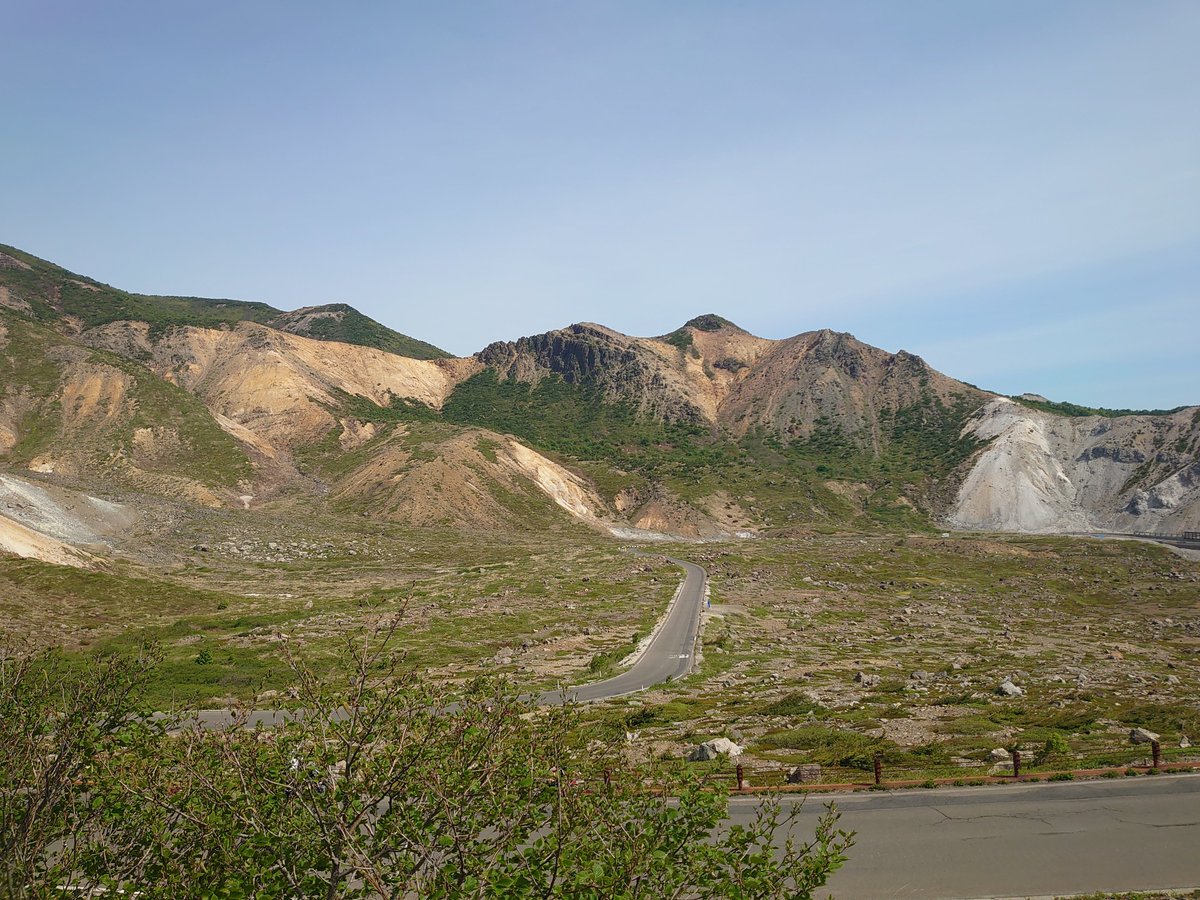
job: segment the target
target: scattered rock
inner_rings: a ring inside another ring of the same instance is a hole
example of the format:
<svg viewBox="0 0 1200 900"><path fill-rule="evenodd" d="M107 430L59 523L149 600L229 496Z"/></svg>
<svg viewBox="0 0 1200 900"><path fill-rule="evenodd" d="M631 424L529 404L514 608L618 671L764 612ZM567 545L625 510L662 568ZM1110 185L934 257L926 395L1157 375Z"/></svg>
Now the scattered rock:
<svg viewBox="0 0 1200 900"><path fill-rule="evenodd" d="M727 738L718 738L700 744L692 751L688 758L689 761L708 761L717 759L722 756L732 757L742 755L743 748Z"/></svg>
<svg viewBox="0 0 1200 900"><path fill-rule="evenodd" d="M1129 733L1130 741L1135 744L1149 743L1159 740L1159 735L1144 728L1139 727L1132 729Z"/></svg>
<svg viewBox="0 0 1200 900"><path fill-rule="evenodd" d="M854 681L860 684L864 687L872 687L878 685L880 681L880 676L866 673L860 671L854 676Z"/></svg>
<svg viewBox="0 0 1200 900"><path fill-rule="evenodd" d="M1011 679L1006 679L996 688L996 693L1006 697L1018 697L1023 696L1024 690L1012 682Z"/></svg>
<svg viewBox="0 0 1200 900"><path fill-rule="evenodd" d="M909 675L911 680L923 681L928 680L931 676L929 672L924 670L916 670Z"/></svg>

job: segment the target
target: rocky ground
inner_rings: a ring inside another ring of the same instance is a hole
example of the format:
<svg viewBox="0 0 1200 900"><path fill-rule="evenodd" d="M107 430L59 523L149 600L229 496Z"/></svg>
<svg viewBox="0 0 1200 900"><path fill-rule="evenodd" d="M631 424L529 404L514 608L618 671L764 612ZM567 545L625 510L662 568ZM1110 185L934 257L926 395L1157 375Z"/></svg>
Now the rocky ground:
<svg viewBox="0 0 1200 900"><path fill-rule="evenodd" d="M811 532L790 537L643 547L641 552L668 551L707 566L712 590L700 670L686 681L586 711L618 741L633 733L627 752L681 761L706 739L727 738L740 745L755 779L778 779L799 763L820 763L827 778L860 777L874 752L884 752L893 768L927 773L986 772L1002 762L988 754L1017 745L1046 764L1125 762L1146 754L1128 743L1130 728L1150 728L1177 758L1200 733L1200 564L1156 543L1043 537L900 535ZM95 502L64 489L10 482L2 499L7 516L57 516L41 528L86 529L99 556L78 569L0 555L0 629L11 642L64 645L73 652L157 642L166 654L153 701L213 704L270 696L287 684L282 639L331 672L345 637L398 611L404 618L396 643L425 676L453 681L485 674L506 674L532 689L590 680L611 672L661 614L678 581L678 570L661 556L642 556L584 526L536 533L408 527L279 503L268 509L222 510L114 495L107 500L124 527L102 528Z"/></svg>
<svg viewBox="0 0 1200 900"><path fill-rule="evenodd" d="M893 770L945 775L1005 770L994 750L1016 747L1046 766L1125 764L1148 753L1128 741L1131 728L1143 726L1160 735L1170 757L1187 757L1200 728L1200 567L1159 545L1052 538L813 536L795 541L756 541L691 553L710 570L714 605L705 628L704 665L683 690L661 691L635 701L621 715L638 725L640 752L677 759L686 756L702 739L729 737L746 749L740 761L759 778L777 780L798 763L820 762L832 780L862 778L875 752L883 752Z"/></svg>

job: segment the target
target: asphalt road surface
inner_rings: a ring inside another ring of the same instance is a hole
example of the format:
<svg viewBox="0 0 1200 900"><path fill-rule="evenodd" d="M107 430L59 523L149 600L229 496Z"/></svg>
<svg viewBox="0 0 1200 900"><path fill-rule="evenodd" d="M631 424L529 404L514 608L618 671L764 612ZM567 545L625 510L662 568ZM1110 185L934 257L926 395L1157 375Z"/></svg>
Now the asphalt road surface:
<svg viewBox="0 0 1200 900"><path fill-rule="evenodd" d="M846 867L833 875L827 891L839 898L989 898L1040 897L1100 892L1200 887L1200 775L1164 775L1073 783L1007 785L844 795L835 798L842 815L840 827L859 832ZM798 840L808 836L826 798L816 794L806 801L795 831ZM749 822L759 798L733 798L730 803L732 822ZM786 795L784 803L800 803L795 795Z"/></svg>
<svg viewBox="0 0 1200 900"><path fill-rule="evenodd" d="M623 673L608 679L560 691L546 692L539 696L541 704L558 704L568 700L588 702L630 694L690 673L694 663L693 659L705 594L706 573L700 566L682 560L670 559L685 571L685 579L666 617L660 624L651 641L635 664Z"/></svg>

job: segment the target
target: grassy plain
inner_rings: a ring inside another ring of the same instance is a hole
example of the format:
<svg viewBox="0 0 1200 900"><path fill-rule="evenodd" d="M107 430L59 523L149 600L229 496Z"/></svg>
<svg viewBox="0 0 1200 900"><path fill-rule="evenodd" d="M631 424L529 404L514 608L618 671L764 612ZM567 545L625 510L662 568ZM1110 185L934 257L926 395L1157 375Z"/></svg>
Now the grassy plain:
<svg viewBox="0 0 1200 900"><path fill-rule="evenodd" d="M748 747L743 761L754 784L779 781L800 762L822 763L825 781L863 780L880 752L892 777L977 777L992 770L985 757L992 748L1022 748L1027 769L1128 765L1149 753L1128 743L1128 729L1140 725L1161 734L1167 763L1191 754L1179 742L1200 737L1200 565L1156 544L1056 538L835 532L706 544L626 547L580 527L524 535L399 527L278 509L273 512L196 511L162 531L136 536L128 554L144 562L114 562L98 573L0 557L0 630L79 651L116 649L155 640L167 655L148 702L207 706L270 696L285 689L284 639L330 674L339 640L382 616L404 611L399 642L417 676L456 682L480 673L502 673L531 688L584 682L610 672L659 617L679 581L679 572L659 554L663 549L707 566L712 594L698 672L675 684L589 709L586 718L599 737L628 743L629 754L678 761L700 740L725 735ZM1006 677L1023 689L1023 697L1005 698L995 692Z"/></svg>

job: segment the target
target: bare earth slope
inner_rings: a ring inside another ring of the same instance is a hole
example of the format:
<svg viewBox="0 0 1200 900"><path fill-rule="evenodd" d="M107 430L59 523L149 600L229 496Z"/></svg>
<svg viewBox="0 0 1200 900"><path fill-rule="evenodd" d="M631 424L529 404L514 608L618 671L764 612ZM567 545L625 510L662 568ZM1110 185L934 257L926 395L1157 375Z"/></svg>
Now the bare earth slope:
<svg viewBox="0 0 1200 900"><path fill-rule="evenodd" d="M336 410L347 396L361 397L378 406L389 406L395 398L408 399L437 410L457 382L480 367L475 361L454 359L418 360L359 345L312 339L245 322L232 329L174 327L155 337L144 322L115 322L85 332L81 338L90 344L138 359L165 379L190 391L217 415L249 431L258 439L260 448L273 454L320 440L337 424Z"/></svg>
<svg viewBox="0 0 1200 900"><path fill-rule="evenodd" d="M989 442L962 483L948 519L958 527L1005 531L1051 532L1091 530L1165 532L1200 530L1200 408L1189 408L1167 416L1063 417L1032 409L1000 397L986 406L967 426L972 434Z"/></svg>

